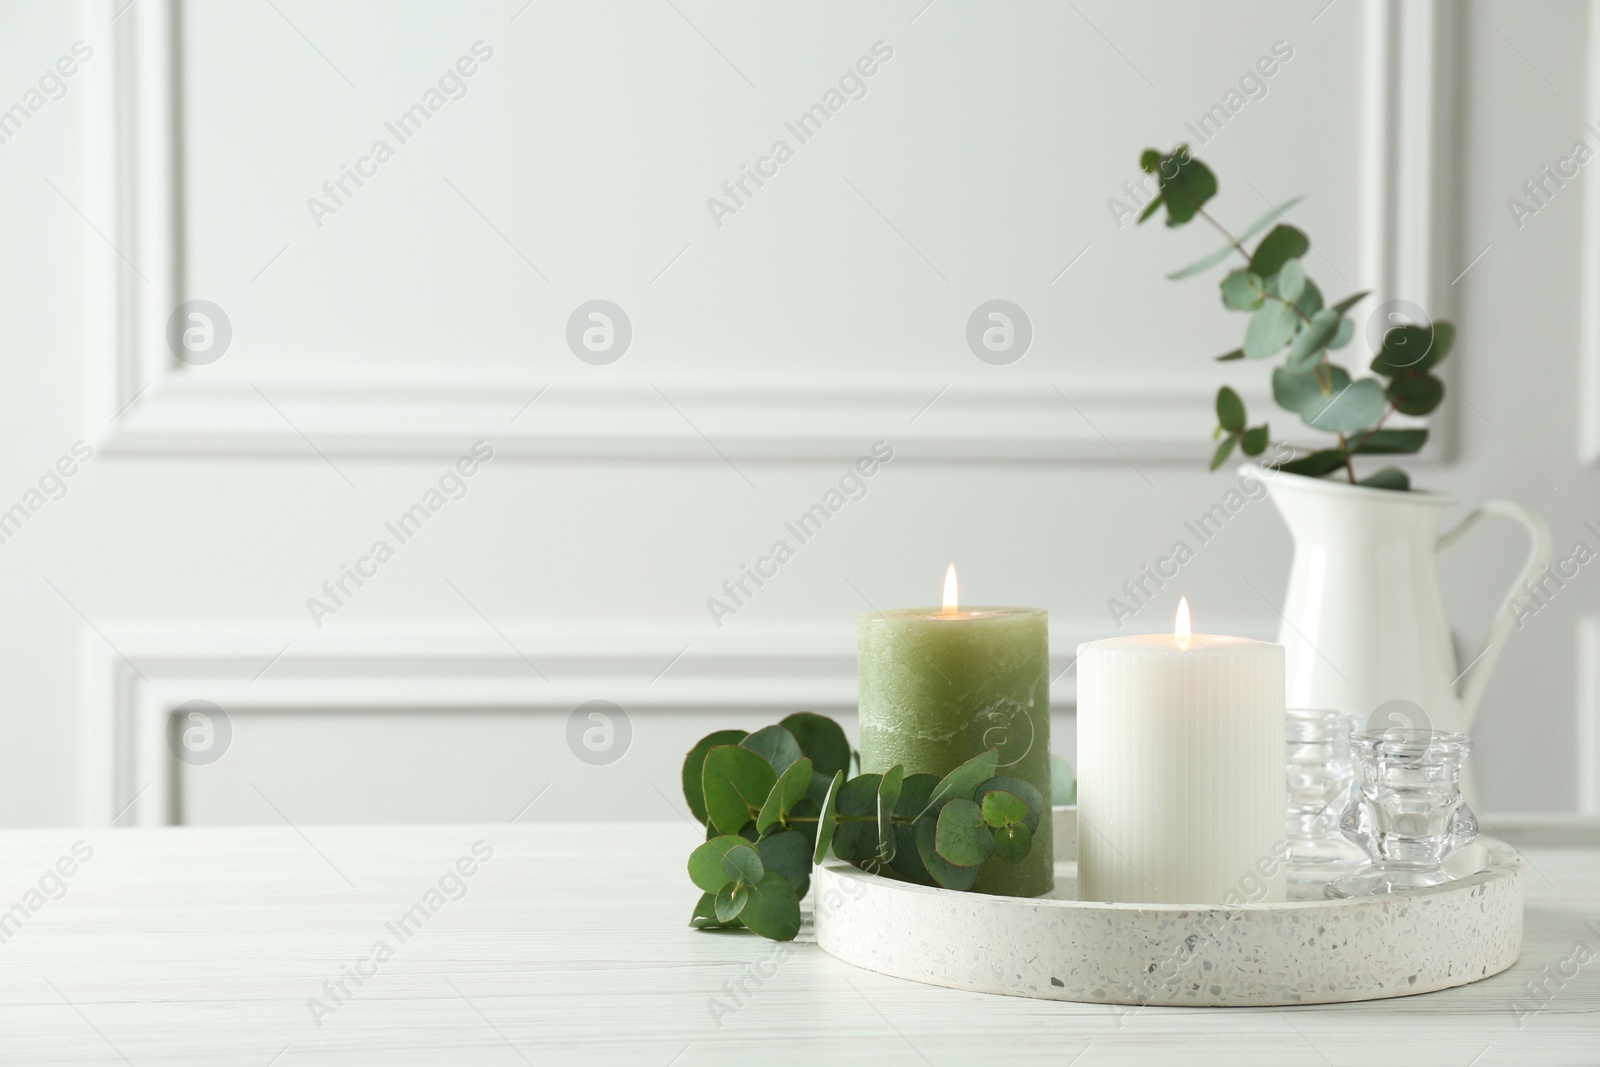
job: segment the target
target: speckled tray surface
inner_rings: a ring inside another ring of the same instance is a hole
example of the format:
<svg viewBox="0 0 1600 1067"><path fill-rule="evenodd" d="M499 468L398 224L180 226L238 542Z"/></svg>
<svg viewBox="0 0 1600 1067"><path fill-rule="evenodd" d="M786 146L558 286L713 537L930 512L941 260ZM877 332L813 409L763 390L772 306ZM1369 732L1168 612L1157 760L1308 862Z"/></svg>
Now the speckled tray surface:
<svg viewBox="0 0 1600 1067"><path fill-rule="evenodd" d="M910 884L868 874L836 860L814 870L812 894L817 943L834 957L870 970L935 985L1017 996L1086 1002L1183 1006L1261 1006L1354 1001L1424 993L1477 981L1508 968L1520 954L1523 919L1522 859L1512 847L1496 839L1480 839L1451 858L1452 883L1411 893L1344 900L1300 900L1229 907L1100 903L1076 901L1076 863L1057 862L1055 893L1043 898L995 897ZM1056 810L1058 856L1076 848L1070 811Z"/></svg>

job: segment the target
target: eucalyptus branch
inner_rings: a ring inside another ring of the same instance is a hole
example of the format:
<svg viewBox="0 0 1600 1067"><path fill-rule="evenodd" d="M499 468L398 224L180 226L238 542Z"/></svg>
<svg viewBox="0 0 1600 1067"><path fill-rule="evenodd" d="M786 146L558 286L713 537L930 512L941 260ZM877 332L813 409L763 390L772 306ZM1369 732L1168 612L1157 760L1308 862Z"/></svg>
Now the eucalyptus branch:
<svg viewBox="0 0 1600 1067"><path fill-rule="evenodd" d="M1168 155L1151 148L1141 155L1140 167L1159 176L1160 194L1140 218L1141 222L1164 204L1168 227L1183 226L1198 216L1224 237L1228 244L1168 277L1183 278L1211 268L1238 253L1246 266L1229 272L1220 283L1224 306L1252 314L1242 348L1217 358L1262 360L1289 355L1272 373L1274 400L1312 428L1335 434L1337 446L1312 450L1278 466L1291 473L1323 478L1342 470L1348 482L1386 489L1409 489L1408 476L1391 466L1359 480L1353 457L1363 453L1411 454L1422 448L1428 434L1425 429L1384 430L1394 412L1415 416L1429 414L1441 401L1445 386L1431 371L1447 355L1455 332L1446 321L1388 327L1369 368L1376 375L1356 378L1332 361L1332 352L1349 343L1356 331L1348 311L1368 294L1360 292L1329 307L1302 265L1311 241L1300 229L1280 220L1289 203L1276 208L1236 236L1204 208L1219 189L1215 175L1182 145ZM1248 456L1259 456L1271 441L1267 424L1249 427L1244 404L1235 390L1223 385L1216 396L1217 430L1211 468L1217 469L1237 446ZM1252 252L1244 242L1271 226Z"/></svg>

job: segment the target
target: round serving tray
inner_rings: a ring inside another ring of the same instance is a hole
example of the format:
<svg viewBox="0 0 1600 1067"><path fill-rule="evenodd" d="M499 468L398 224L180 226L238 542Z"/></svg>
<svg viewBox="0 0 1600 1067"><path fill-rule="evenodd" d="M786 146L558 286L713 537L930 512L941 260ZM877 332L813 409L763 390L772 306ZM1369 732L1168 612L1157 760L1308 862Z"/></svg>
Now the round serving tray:
<svg viewBox="0 0 1600 1067"><path fill-rule="evenodd" d="M1184 1006L1265 1006L1354 1001L1409 995L1466 984L1503 971L1519 956L1523 922L1522 859L1514 849L1499 840L1481 839L1454 855L1447 866L1458 880L1422 891L1344 900L1304 900L1225 907L1078 902L1075 862L1057 862L1055 892L1042 898L1001 897L947 890L882 878L833 859L813 872L816 941L829 954L856 966L929 984L1007 995L1097 1003ZM1058 855L1076 852L1075 811L1055 810Z"/></svg>

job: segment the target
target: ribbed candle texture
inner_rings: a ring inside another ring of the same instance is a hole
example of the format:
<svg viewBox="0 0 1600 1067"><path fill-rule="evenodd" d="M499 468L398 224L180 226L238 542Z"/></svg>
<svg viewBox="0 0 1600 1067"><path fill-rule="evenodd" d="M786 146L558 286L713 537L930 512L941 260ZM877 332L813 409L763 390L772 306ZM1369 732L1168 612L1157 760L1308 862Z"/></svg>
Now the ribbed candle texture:
<svg viewBox="0 0 1600 1067"><path fill-rule="evenodd" d="M1169 635L1142 635L1090 642L1079 646L1077 664L1079 896L1083 900L1183 904L1236 903L1283 899L1286 795L1284 720L1284 647L1225 635L1195 635L1185 650Z"/></svg>

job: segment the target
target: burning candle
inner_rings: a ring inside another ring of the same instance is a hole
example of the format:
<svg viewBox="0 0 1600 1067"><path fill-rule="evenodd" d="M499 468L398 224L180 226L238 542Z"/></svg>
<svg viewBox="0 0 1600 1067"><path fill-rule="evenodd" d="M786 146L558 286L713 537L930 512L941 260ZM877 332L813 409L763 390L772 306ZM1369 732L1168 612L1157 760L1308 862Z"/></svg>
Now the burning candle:
<svg viewBox="0 0 1600 1067"><path fill-rule="evenodd" d="M940 777L977 754L994 747L1001 753L998 774L1021 778L1038 787L1048 803L1050 788L1047 612L1025 607L959 607L957 574L953 565L946 572L942 607L866 612L857 619L862 772L881 772L903 763L907 774L928 773ZM1018 896L1040 895L1053 887L1053 849L1049 817L1043 819L1033 837L1029 854L1017 863L991 858L980 871L975 891Z"/></svg>
<svg viewBox="0 0 1600 1067"><path fill-rule="evenodd" d="M1284 649L1279 645L1230 636L1192 634L1187 599L1180 601L1173 633L1123 637L1085 643L1078 649L1078 820L1079 898L1123 902L1201 904L1283 900L1286 787L1284 768Z"/></svg>

